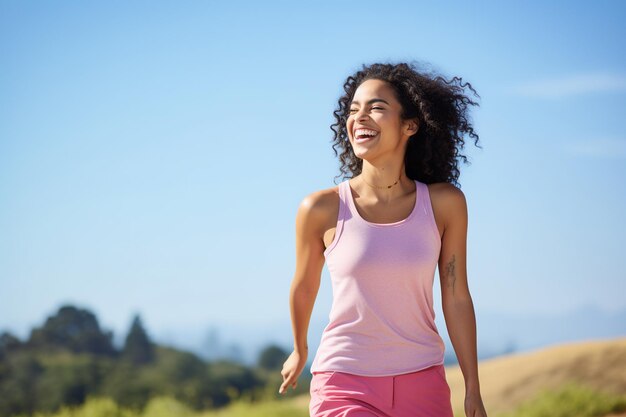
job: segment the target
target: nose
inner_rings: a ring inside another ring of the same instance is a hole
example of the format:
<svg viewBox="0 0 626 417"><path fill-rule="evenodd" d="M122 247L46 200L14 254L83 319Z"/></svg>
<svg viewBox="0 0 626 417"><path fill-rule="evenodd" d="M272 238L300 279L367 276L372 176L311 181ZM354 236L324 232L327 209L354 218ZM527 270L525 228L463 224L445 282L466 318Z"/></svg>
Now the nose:
<svg viewBox="0 0 626 417"><path fill-rule="evenodd" d="M361 109L360 111L359 109L355 115L355 120L358 121L365 120L367 116L368 117L369 117L365 111L365 109Z"/></svg>

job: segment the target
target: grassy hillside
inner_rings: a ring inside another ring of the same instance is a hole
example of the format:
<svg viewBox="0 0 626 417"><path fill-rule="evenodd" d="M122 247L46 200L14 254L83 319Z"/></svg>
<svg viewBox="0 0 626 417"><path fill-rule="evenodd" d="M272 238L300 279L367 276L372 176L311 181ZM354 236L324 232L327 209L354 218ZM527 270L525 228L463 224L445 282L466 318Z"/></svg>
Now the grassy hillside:
<svg viewBox="0 0 626 417"><path fill-rule="evenodd" d="M589 341L554 345L529 352L508 355L479 362L479 374L483 399L489 415L494 415L500 412L512 410L536 397L542 390L557 391L568 383L575 383L603 393L626 396L626 338ZM452 400L454 411L463 410L464 392L464 382L459 366L446 367L447 378L452 391Z"/></svg>

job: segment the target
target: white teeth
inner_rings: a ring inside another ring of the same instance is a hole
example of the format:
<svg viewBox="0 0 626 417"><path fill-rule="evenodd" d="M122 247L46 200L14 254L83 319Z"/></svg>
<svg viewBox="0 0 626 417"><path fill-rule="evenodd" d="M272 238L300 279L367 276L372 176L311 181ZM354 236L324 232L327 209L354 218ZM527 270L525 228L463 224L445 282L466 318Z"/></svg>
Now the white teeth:
<svg viewBox="0 0 626 417"><path fill-rule="evenodd" d="M355 136L364 136L362 135L374 136L378 134L378 132L372 130L366 129L357 129L355 132Z"/></svg>

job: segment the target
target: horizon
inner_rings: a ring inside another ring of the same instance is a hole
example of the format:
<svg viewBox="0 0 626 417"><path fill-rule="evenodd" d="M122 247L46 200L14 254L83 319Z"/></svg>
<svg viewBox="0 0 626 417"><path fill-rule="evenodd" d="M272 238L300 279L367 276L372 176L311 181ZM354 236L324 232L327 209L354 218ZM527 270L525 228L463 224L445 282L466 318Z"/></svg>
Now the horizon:
<svg viewBox="0 0 626 417"><path fill-rule="evenodd" d="M539 313L527 314L505 314L496 312L482 311L477 312L478 323L489 324L494 326L478 326L478 357L479 361L515 353L524 353L557 345L592 340L608 340L626 336L626 309L611 312L594 305L580 306L566 313L543 314ZM273 344L288 351L289 343L280 330L290 323L285 321L273 323L260 329L241 323L230 329L218 323L208 323L203 328L169 329L156 334L146 324L146 318L140 315L141 322L150 339L158 345L191 352L207 361L225 359L251 366L255 363L261 350ZM103 318L94 313L102 331L111 331L113 335L112 342L114 347L119 350L123 347L125 338L130 329L133 317L130 318L128 328L121 330L107 327ZM445 364L456 364L457 360L444 324L437 311L436 324L445 342ZM554 320L560 328L570 323L576 330L554 335L551 325L536 325L547 320ZM43 325L48 316L21 335L9 331L23 343L27 341L32 330ZM509 330L509 335L501 338L501 331L495 323L506 322L518 325ZM311 320L310 334L320 334L327 323ZM63 302L54 313L64 306L71 306L89 311L87 306ZM319 345L318 339L308 343L313 353ZM312 362L313 357L310 353L307 364ZM532 332L535 337L524 337ZM0 328L0 333L9 330ZM530 325L533 330L523 328ZM521 334L515 334L521 329Z"/></svg>

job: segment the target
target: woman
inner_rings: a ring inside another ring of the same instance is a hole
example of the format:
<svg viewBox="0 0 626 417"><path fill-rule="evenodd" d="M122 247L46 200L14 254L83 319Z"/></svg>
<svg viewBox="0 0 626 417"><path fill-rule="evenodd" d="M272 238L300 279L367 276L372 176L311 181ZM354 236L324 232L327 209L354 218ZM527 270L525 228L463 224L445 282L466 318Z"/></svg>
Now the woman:
<svg viewBox="0 0 626 417"><path fill-rule="evenodd" d="M337 122L331 127L335 133L333 149L340 148L341 172L352 176L335 187L312 193L301 201L296 218L296 273L289 293L294 336L294 350L283 365L281 395L290 386L295 387L308 358L307 330L319 286L323 263L327 262L333 286L333 302L330 317L311 367L310 416L387 416L452 417L450 394L443 365L444 345L435 325L432 303L432 287L435 268L439 266L443 310L447 328L465 380L465 412L468 417L486 417L478 381L475 316L466 276L467 209L464 194L455 184L459 175L457 156L468 162L458 151L464 146L463 133L478 140L468 119L468 105L478 105L463 94L466 85L478 96L469 83L461 84L461 78L454 77L451 81L416 69L413 63L367 65L347 79L335 115Z"/></svg>

